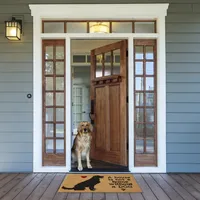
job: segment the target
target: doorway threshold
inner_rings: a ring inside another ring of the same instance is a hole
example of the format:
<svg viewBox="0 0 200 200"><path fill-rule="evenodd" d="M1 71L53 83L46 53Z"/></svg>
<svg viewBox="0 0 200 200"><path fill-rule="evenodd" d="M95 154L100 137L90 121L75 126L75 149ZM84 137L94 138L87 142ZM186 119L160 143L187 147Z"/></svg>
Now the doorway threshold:
<svg viewBox="0 0 200 200"><path fill-rule="evenodd" d="M82 161L83 169L82 171L78 171L77 167L77 163L73 164L72 164L70 173L128 173L130 172L127 166L116 165L116 164L104 162L104 161L95 160L91 160L91 164L93 167L92 169L88 169L86 166L86 162L84 161Z"/></svg>
<svg viewBox="0 0 200 200"><path fill-rule="evenodd" d="M68 173L88 173L88 174L92 173L90 174L95 173L129 173L131 172L127 169L129 168L123 169L100 169L102 168L88 169L86 168L81 171L79 171L75 168L72 168L70 172Z"/></svg>

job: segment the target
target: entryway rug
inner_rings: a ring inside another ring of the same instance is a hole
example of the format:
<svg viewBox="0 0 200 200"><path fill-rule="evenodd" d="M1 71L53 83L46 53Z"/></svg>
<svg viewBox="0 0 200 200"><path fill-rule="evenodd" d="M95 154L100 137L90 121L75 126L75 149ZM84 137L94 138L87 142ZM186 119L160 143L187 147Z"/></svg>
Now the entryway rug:
<svg viewBox="0 0 200 200"><path fill-rule="evenodd" d="M128 193L137 192L142 192L141 188L140 188L132 174L68 174L65 178L59 189L59 192L80 192L78 193L87 192L118 192L116 193L125 192L130 192Z"/></svg>

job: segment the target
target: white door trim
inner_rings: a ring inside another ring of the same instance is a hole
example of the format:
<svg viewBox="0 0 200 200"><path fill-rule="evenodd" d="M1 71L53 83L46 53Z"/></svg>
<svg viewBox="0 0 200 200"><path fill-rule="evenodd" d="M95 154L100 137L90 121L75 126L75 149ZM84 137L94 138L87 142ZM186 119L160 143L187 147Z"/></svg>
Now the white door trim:
<svg viewBox="0 0 200 200"><path fill-rule="evenodd" d="M66 40L66 100L66 151L71 153L71 94L71 81L70 45L71 39L96 39L128 39L128 43L129 57L128 61L129 71L128 77L129 91L128 89L129 97L129 133L129 168L130 172L140 173L145 172L166 173L166 74L165 41L165 18L168 4L103 4L94 4L84 5L80 4L72 5L63 5L59 4L51 5L30 5L31 12L33 17L33 100L33 172L68 172L71 168L71 154L66 154L66 167L42 166L42 72L42 39L52 38L50 39L62 38ZM133 57L133 43L135 38L157 38L157 93L157 116L159 120L157 124L158 140L158 167L134 167L134 120L134 100L133 96L134 80L133 74L134 70ZM93 34L89 33L77 34L69 34L65 33L59 34L45 34L41 33L41 23L42 19L107 19L111 20L118 19L157 19L157 33L151 34L138 33L124 34L110 33L112 34Z"/></svg>

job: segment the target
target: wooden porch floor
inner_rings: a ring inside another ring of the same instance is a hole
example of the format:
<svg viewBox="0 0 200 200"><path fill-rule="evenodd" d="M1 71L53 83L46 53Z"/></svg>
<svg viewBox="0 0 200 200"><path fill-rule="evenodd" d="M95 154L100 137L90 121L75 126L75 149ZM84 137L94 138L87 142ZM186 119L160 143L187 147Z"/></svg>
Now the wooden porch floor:
<svg viewBox="0 0 200 200"><path fill-rule="evenodd" d="M7 200L26 200L69 200L118 200L116 199L123 200L170 200L168 199L177 200L191 200L200 199L200 174L134 174L135 178L143 191L142 193L80 193L57 193L59 187L65 176L65 174L55 173L33 173L31 174L0 174L0 199Z"/></svg>

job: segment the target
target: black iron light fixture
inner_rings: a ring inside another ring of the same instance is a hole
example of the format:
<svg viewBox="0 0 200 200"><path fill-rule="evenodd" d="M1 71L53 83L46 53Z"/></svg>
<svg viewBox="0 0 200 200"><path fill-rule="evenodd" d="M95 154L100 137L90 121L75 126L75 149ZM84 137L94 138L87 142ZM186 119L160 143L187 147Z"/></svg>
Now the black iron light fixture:
<svg viewBox="0 0 200 200"><path fill-rule="evenodd" d="M22 20L20 19L21 20L14 18L16 17L12 17L12 20L10 21L5 21L5 37L9 40L15 40L13 41L21 40L22 30Z"/></svg>

